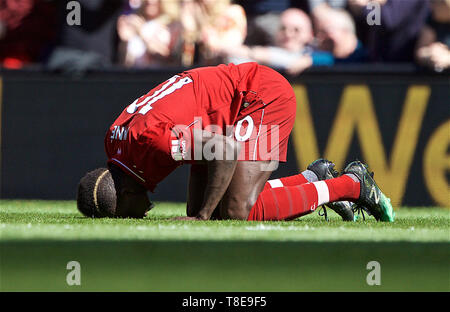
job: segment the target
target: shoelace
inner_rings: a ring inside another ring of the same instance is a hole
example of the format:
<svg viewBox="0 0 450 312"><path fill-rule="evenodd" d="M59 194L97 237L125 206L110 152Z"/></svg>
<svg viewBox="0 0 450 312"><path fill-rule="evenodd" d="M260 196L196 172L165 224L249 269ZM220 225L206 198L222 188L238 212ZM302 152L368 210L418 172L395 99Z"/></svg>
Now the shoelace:
<svg viewBox="0 0 450 312"><path fill-rule="evenodd" d="M363 219L364 222L365 220L365 216L364 212L365 210L367 214L367 212L364 207L357 205L359 204L354 204L351 209L352 209L354 216L356 216L356 218L354 217L355 222L358 218L359 220L359 216L362 215ZM357 216L356 214L357 212Z"/></svg>
<svg viewBox="0 0 450 312"><path fill-rule="evenodd" d="M371 215L366 209L365 207L360 206L356 204L354 204L351 209L354 215L357 213L356 218L353 220L355 221L360 218L359 217L361 214L363 218L363 221L365 221L365 215ZM330 221L328 218L326 207L325 205L322 205L318 213L319 216L324 216L326 221L328 222Z"/></svg>
<svg viewBox="0 0 450 312"><path fill-rule="evenodd" d="M320 210L318 211L318 215L320 216L324 216L326 221L329 222L328 216L327 215L327 211L325 205L322 205ZM322 213L320 212L323 211Z"/></svg>

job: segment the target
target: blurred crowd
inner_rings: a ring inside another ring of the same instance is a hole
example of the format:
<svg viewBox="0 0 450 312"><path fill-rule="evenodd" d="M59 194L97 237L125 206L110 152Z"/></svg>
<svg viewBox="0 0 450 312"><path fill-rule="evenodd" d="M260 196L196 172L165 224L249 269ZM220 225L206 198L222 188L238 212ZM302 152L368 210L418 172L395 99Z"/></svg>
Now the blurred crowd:
<svg viewBox="0 0 450 312"><path fill-rule="evenodd" d="M52 0L0 0L0 66L13 69L39 64L53 70L68 72L78 72L117 65L133 68L149 68L188 67L255 61L295 75L312 66L330 66L336 64L365 63L415 63L422 67L439 72L450 69L450 0L241 0L82 0L74 1Z"/></svg>

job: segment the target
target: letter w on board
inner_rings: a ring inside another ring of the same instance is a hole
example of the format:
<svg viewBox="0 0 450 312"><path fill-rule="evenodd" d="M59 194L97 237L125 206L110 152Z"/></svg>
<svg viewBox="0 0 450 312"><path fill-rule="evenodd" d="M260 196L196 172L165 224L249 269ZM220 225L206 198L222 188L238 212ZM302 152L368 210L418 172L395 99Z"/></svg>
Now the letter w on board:
<svg viewBox="0 0 450 312"><path fill-rule="evenodd" d="M430 87L422 85L414 85L409 87L399 122L390 157L386 157L386 153L382 141L381 134L369 88L365 85L348 85L343 90L334 122L331 128L326 147L323 156L328 159L334 161L338 170L342 169L354 134L356 132L361 148L364 159L376 174L377 183L390 197L393 204L400 205L405 191L406 184L430 94ZM306 168L310 162L320 157L306 88L302 85L293 85L297 100L297 114L293 132L294 144L299 168Z"/></svg>

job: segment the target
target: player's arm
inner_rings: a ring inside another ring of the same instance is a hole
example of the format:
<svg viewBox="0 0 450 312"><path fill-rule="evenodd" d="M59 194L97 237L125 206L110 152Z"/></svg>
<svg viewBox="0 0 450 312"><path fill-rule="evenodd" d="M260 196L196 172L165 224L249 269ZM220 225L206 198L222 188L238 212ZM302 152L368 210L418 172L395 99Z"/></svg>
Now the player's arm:
<svg viewBox="0 0 450 312"><path fill-rule="evenodd" d="M208 180L206 186L202 205L198 213L195 218L199 220L209 220L214 210L217 206L222 198L229 185L237 164L237 155L239 155L239 145L234 139L218 134L213 134L209 132L195 129L194 136L194 140L197 145L200 141L204 147L203 152L203 157L206 161L208 169Z"/></svg>
<svg viewBox="0 0 450 312"><path fill-rule="evenodd" d="M187 200L186 213L188 217L193 217L197 215L202 205L205 191L208 179L208 175L207 164L202 162L193 164L191 166L188 184Z"/></svg>
<svg viewBox="0 0 450 312"><path fill-rule="evenodd" d="M236 141L229 137L200 130L194 129L194 143L209 147L203 149L203 158L206 162L207 170L207 182L204 191L204 195L202 203L195 216L179 218L183 220L209 220L214 210L217 206L222 198L229 185L237 164L237 157L240 147Z"/></svg>
<svg viewBox="0 0 450 312"><path fill-rule="evenodd" d="M208 161L208 181L206 186L204 198L202 206L200 210L196 216L197 219L204 220L209 220L214 210L217 206L222 198L229 185L237 164L237 160L214 160L212 161Z"/></svg>

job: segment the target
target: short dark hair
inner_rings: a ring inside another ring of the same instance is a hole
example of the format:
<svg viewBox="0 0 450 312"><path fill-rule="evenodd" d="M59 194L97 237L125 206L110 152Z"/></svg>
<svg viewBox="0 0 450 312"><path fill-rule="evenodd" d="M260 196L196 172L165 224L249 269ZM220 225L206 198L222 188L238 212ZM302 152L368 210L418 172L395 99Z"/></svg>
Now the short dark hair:
<svg viewBox="0 0 450 312"><path fill-rule="evenodd" d="M77 198L77 206L79 211L85 216L95 218L110 217L114 217L116 208L117 200L115 184L111 172L108 168L99 168L87 173L80 181L78 185Z"/></svg>

